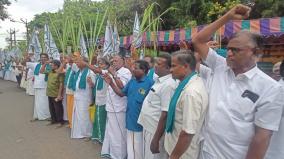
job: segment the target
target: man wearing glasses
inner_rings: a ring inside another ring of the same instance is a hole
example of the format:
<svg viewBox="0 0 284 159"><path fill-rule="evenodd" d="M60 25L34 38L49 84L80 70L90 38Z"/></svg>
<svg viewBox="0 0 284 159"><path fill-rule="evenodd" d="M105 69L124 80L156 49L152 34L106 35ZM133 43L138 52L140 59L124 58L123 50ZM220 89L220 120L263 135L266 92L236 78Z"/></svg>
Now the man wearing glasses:
<svg viewBox="0 0 284 159"><path fill-rule="evenodd" d="M273 131L278 131L279 124L281 119L283 102L281 86L274 80L257 68L256 61L259 56L261 47L261 39L259 35L246 31L242 31L235 34L230 40L227 46L227 59L220 56L206 44L214 33L222 26L231 20L239 20L248 18L250 10L249 6L237 5L223 16L214 22L210 24L195 36L193 40L194 48L200 55L205 63L210 67L213 72L209 94L209 109L205 121L202 132L204 139L200 157L206 159L260 159L264 158Z"/></svg>

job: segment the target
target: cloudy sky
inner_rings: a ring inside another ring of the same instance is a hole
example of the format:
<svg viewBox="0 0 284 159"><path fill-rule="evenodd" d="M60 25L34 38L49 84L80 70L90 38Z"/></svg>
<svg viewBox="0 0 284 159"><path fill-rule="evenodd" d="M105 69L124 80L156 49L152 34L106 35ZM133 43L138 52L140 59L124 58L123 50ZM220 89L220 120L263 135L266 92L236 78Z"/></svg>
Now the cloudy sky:
<svg viewBox="0 0 284 159"><path fill-rule="evenodd" d="M55 12L60 8L62 8L64 0L19 0L15 1L11 0L13 2L12 3L7 9L12 19L19 21L20 21L21 18L26 19L29 21L32 20L35 14L39 14L43 12ZM18 40L22 39L25 34L25 25L20 23L10 22L10 20L5 20L7 21L0 21L0 48L4 48L7 44L4 39L10 35L6 32L11 28L15 28L17 32L16 35Z"/></svg>

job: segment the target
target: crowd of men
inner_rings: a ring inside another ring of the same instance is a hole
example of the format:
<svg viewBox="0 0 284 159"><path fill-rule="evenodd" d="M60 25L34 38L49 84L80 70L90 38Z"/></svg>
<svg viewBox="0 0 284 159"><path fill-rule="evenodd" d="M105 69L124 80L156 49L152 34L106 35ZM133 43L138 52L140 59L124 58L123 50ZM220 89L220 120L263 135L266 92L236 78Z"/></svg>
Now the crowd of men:
<svg viewBox="0 0 284 159"><path fill-rule="evenodd" d="M213 34L228 21L244 19L249 16L250 8L243 5L237 5L219 19L207 26L193 38L194 54L191 50L183 49L172 54L166 53L161 53L155 58L147 56L143 59L134 61L117 54L108 59L103 57L97 57L96 63L90 64L88 60L77 53L67 56L62 56L61 60L50 60L47 54L40 54L40 62L33 62L32 56L27 56L23 64L23 82L29 95L35 96L33 121L38 120L50 120L49 125L55 125L58 129L67 123L71 130L71 138L92 139L102 144L101 156L106 158L121 159L223 159L281 159L284 155L284 147L283 95L284 63L280 62L274 70L277 75L279 83L261 71L256 64L261 54L262 41L259 35L246 31L241 31L235 34L229 41L227 47L227 58L218 55L208 42ZM90 106L95 108L94 121L90 120Z"/></svg>

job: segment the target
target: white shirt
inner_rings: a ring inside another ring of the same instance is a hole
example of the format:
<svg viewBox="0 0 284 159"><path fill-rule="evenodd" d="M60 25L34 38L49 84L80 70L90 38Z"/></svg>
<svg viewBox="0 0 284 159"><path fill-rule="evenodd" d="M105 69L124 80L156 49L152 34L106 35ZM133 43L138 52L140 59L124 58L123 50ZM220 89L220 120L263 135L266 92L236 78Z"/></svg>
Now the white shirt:
<svg viewBox="0 0 284 159"><path fill-rule="evenodd" d="M173 79L171 74L158 78L154 85L152 87L148 94L144 100L140 114L138 119L138 123L142 125L144 129L153 134L154 134L157 128L161 113L163 111L167 112L171 98L177 86L177 82Z"/></svg>
<svg viewBox="0 0 284 159"><path fill-rule="evenodd" d="M255 133L255 126L274 131L278 130L282 112L283 97L279 93L282 87L278 83L271 78L256 67L242 74L235 76L232 70L227 66L226 59L220 56L213 50L209 49L208 55L205 62L208 66L213 71L213 75L209 92L209 110L205 120L205 125L203 130L203 134L205 138L203 149L211 158L218 159L230 159L234 158L239 159L244 159L246 155L253 136ZM244 93L247 89L251 93ZM255 101L252 97L256 97Z"/></svg>
<svg viewBox="0 0 284 159"><path fill-rule="evenodd" d="M200 136L200 132L208 105L208 96L203 80L199 76L195 75L191 79L187 84L183 90L178 100L175 113L175 119L173 127L173 132L165 134L165 149L170 156L175 147L177 143L181 131L185 131L188 134L194 134L189 147L186 151L181 157L181 159L196 159L199 154Z"/></svg>
<svg viewBox="0 0 284 159"><path fill-rule="evenodd" d="M27 80L28 80L33 78L34 76L33 70L29 68L28 67Z"/></svg>
<svg viewBox="0 0 284 159"><path fill-rule="evenodd" d="M270 144L266 154L265 159L279 159L284 158L284 109L283 109L281 121L280 126L278 132L274 132L270 142ZM279 82L284 88L284 80L282 79L281 78ZM282 97L284 96L283 92L278 92L281 93L282 93ZM283 104L284 106L284 103Z"/></svg>
<svg viewBox="0 0 284 159"><path fill-rule="evenodd" d="M213 74L211 69L204 65L200 64L200 70L201 70L203 71L199 71L199 74L200 76L203 80L207 90L209 91L210 90L210 86Z"/></svg>
<svg viewBox="0 0 284 159"><path fill-rule="evenodd" d="M103 80L103 88L100 90L96 90L96 96L95 94L96 100L95 98L95 103L97 106L101 106L106 105L107 97L107 91L108 87L107 83ZM95 85L96 79L93 81L94 83ZM97 79L98 75L96 75L96 77Z"/></svg>
<svg viewBox="0 0 284 159"><path fill-rule="evenodd" d="M116 94L111 87L112 86L108 86L107 95L106 111L111 112L126 112L127 101L127 97L121 97ZM126 68L122 67L117 72L117 76L122 82L124 86L129 82L132 76L131 72Z"/></svg>
<svg viewBox="0 0 284 159"><path fill-rule="evenodd" d="M86 89L80 89L79 86L80 80L82 75L82 71L80 71L78 78L76 82L76 90L74 92L74 99L76 100L80 100L78 101L83 100L87 102L87 103L91 103L92 97L92 90L90 86L87 81L88 76L90 76L92 79L92 75L93 76L95 75L90 71L88 69L88 73L86 79Z"/></svg>
<svg viewBox="0 0 284 159"><path fill-rule="evenodd" d="M46 88L47 86L47 82L45 80L45 76L47 75L39 73L39 75L34 75L34 87L35 89L40 88ZM31 70L33 73L38 63L31 62L27 62L27 67L31 69Z"/></svg>
<svg viewBox="0 0 284 159"><path fill-rule="evenodd" d="M21 75L20 74L20 72L18 68L16 67L11 71L17 76Z"/></svg>

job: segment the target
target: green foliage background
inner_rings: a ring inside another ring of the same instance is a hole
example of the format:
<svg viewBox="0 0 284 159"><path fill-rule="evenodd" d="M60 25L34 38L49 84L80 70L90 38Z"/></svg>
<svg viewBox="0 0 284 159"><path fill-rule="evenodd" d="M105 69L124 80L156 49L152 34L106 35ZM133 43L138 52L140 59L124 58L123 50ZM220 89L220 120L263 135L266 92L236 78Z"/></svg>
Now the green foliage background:
<svg viewBox="0 0 284 159"><path fill-rule="evenodd" d="M162 16L159 25L159 30L168 30L178 28L183 28L210 23L226 12L229 8L238 3L246 4L250 2L256 3L252 10L250 18L251 19L266 17L284 16L284 5L283 0L207 0L106 0L99 2L88 0L65 0L64 3L63 9L55 13L43 13L35 16L34 20L29 23L29 28L31 31L35 27L43 31L44 24L53 22L55 27L59 28L58 32L62 33L64 24L66 18L73 22L73 27L77 30L79 26L79 23L82 23L82 16L86 29L85 36L90 36L92 28L91 26L94 25L96 18L99 12L98 24L104 23L104 27L99 31L99 36L103 36L105 29L106 22L102 21L105 9L109 8L107 19L109 19L112 23L116 23L117 25L120 36L131 35L134 21L135 11L137 11L140 17L140 21L142 21L144 12L147 6L155 2L160 5L152 12L153 16L158 16L169 8L171 7L175 9L168 12ZM57 45L59 45L60 41L56 35L55 29L50 26ZM2 4L1 0L0 7L0 16L6 12L2 12L1 7L8 4ZM71 46L72 41L70 37L69 37L66 43ZM43 39L43 35L40 35L40 39ZM9 1L3 0L4 3Z"/></svg>

